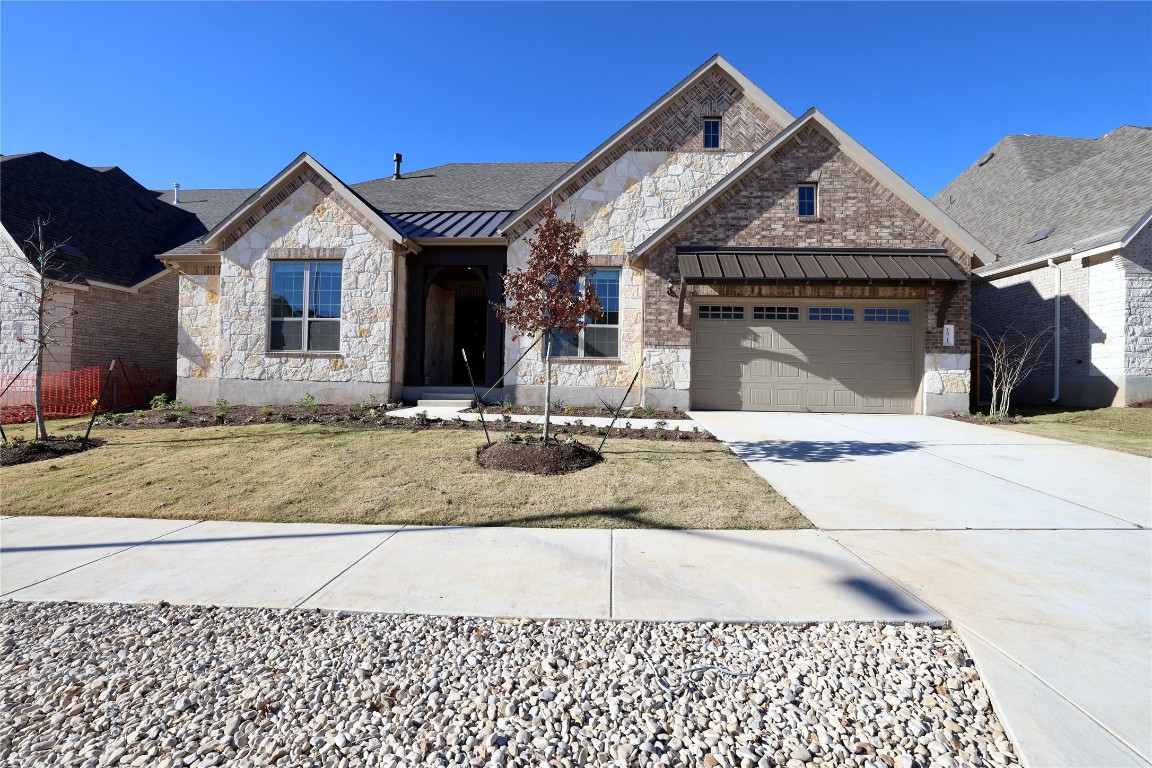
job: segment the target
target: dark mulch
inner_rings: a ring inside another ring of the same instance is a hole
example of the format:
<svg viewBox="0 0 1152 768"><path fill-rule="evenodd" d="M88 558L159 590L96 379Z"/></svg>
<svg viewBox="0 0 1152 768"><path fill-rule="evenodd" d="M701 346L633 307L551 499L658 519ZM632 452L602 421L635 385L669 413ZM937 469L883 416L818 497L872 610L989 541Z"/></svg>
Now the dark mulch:
<svg viewBox="0 0 1152 768"><path fill-rule="evenodd" d="M49 436L46 441L34 440L14 440L0 446L0 467L58 458L86 451L104 444L104 440L96 438L85 440L54 436Z"/></svg>
<svg viewBox="0 0 1152 768"><path fill-rule="evenodd" d="M1152 400L1146 400L1142 401L1128 405L1127 407L1136 408L1152 408Z"/></svg>
<svg viewBox="0 0 1152 768"><path fill-rule="evenodd" d="M388 416L385 408L364 408L346 405L315 405L308 407L293 405L280 405L267 407L235 405L223 412L214 406L202 406L194 408L140 411L105 414L95 423L99 429L133 430L138 429L178 429L275 423L299 425L317 425L346 429L461 430L483 430L481 423L452 419L407 419ZM676 428L676 422L671 422L667 429L633 429L628 427L628 418L621 417L611 436L657 440L716 441L708 432ZM503 419L504 414L487 413L487 427L494 439L509 433L527 436L539 434L542 426L540 421L530 424ZM605 435L606 429L591 426L559 425L553 424L553 433L560 436L583 436L595 438Z"/></svg>
<svg viewBox="0 0 1152 768"><path fill-rule="evenodd" d="M647 411L640 407L624 408L620 414L620 420L635 419L682 420L690 419L689 415L682 411L662 410L653 410ZM567 406L552 409L552 416L599 417L611 418L612 412L603 406ZM497 416L504 413L518 415L543 415L544 410L542 406L511 405L507 406L497 405L488 405L484 407L486 414ZM478 408L471 408L469 412L478 412Z"/></svg>
<svg viewBox="0 0 1152 768"><path fill-rule="evenodd" d="M564 443L550 442L546 445L539 441L525 442L498 442L486 447L477 448L477 462L485 468L509 471L527 472L540 475L553 475L573 472L593 466L604 459L592 448L578 442Z"/></svg>

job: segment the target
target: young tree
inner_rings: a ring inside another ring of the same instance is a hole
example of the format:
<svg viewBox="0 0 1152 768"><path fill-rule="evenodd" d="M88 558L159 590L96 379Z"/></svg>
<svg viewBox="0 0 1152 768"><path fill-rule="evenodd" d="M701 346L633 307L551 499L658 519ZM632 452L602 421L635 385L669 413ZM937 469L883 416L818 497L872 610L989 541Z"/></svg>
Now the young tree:
<svg viewBox="0 0 1152 768"><path fill-rule="evenodd" d="M14 279L3 287L31 305L27 309L16 306L16 312L29 318L31 327L24 330L21 342L30 343L34 348L34 389L33 400L36 437L41 440L47 439L43 402L44 355L47 349L59 341L59 334L76 313L55 301L61 287L72 280L65 272L65 262L61 255L69 252L67 241L48 243L44 231L51 223L51 217L43 218L37 217L35 229L22 245L32 269L23 273L9 276Z"/></svg>
<svg viewBox="0 0 1152 768"><path fill-rule="evenodd" d="M575 223L557 218L555 208L550 205L544 209L544 219L528 242L530 253L524 269L508 272L504 278L506 304L494 307L498 316L514 330L513 339L542 334L545 367L544 444L548 444L550 433L552 362L552 349L558 334L579 332L590 320L602 316L602 307L588 278L590 271L587 252L578 248L583 232Z"/></svg>
<svg viewBox="0 0 1152 768"><path fill-rule="evenodd" d="M989 352L983 362L991 376L991 401L989 415L1006 420L1009 416L1010 398L1016 387L1028 376L1042 365L1044 353L1052 339L1052 327L1047 327L1030 336L1009 324L1001 333L993 333L977 325L977 334ZM1054 364L1059 365L1058 359Z"/></svg>

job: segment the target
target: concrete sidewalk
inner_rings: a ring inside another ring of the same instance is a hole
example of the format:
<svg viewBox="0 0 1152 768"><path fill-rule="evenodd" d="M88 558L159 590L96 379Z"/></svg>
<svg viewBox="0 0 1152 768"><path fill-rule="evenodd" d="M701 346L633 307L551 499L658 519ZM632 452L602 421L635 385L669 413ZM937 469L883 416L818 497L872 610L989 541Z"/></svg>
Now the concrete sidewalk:
<svg viewBox="0 0 1152 768"><path fill-rule="evenodd" d="M1140 457L941 418L881 415L712 413L692 414L826 533L912 594L947 617L964 638L1023 762L1033 766L1146 766L1152 764L1152 492L1152 461Z"/></svg>
<svg viewBox="0 0 1152 768"><path fill-rule="evenodd" d="M0 598L22 600L198 604L485 616L757 622L862 621L943 623L943 619L820 531L681 531L318 525L103 518L11 517L0 520Z"/></svg>

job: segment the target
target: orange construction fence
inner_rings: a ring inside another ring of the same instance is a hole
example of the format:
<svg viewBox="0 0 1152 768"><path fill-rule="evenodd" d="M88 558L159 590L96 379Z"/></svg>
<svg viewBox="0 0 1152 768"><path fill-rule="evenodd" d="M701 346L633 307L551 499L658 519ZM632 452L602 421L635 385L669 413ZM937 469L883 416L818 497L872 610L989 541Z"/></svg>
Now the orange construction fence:
<svg viewBox="0 0 1152 768"><path fill-rule="evenodd" d="M143 369L117 361L110 374L108 366L94 366L63 371L43 372L43 404L46 418L57 418L90 414L107 376L108 381L99 405L100 411L110 411L128 408L146 408L153 397L162 393L170 394L174 391L175 377L171 372ZM18 375L0 375L0 391L7 390L0 398L0 423L19 423L32 421L34 417L35 374L27 371Z"/></svg>

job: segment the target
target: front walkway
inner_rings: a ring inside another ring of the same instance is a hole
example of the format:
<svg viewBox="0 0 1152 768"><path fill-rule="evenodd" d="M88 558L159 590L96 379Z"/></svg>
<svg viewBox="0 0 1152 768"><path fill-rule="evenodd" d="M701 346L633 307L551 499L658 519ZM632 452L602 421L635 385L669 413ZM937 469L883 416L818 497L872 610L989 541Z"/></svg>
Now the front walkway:
<svg viewBox="0 0 1152 768"><path fill-rule="evenodd" d="M1150 459L939 418L908 416L696 412L694 418L719 437L825 533L950 620L964 638L1024 763L1036 766L1146 766L1152 759L1152 467Z"/></svg>

